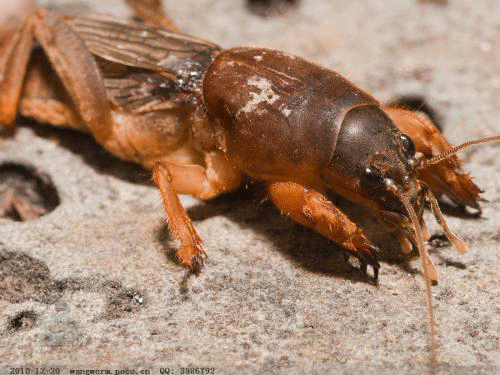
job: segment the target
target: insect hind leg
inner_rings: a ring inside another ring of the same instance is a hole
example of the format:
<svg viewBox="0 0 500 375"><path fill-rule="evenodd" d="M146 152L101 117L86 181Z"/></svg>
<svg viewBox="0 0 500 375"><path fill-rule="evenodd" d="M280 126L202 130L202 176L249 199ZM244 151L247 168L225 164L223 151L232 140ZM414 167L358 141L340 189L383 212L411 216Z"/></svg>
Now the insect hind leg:
<svg viewBox="0 0 500 375"><path fill-rule="evenodd" d="M162 7L162 0L124 0L130 8L131 7L134 12L136 17L145 22L155 27L163 28L175 33L180 31L173 21L163 12Z"/></svg>
<svg viewBox="0 0 500 375"><path fill-rule="evenodd" d="M33 43L35 39L40 43L41 47L48 58L54 71L60 79L72 102L78 114L82 119L86 127L98 142L108 149L112 149L109 140L113 130L111 113L104 86L95 61L83 42L78 36L66 23L63 17L44 9L41 9L28 18L21 31L13 35L10 44L6 49L7 53L1 68L3 75L0 82L0 123L5 124L13 123L20 101L25 80L28 62L32 53Z"/></svg>
<svg viewBox="0 0 500 375"><path fill-rule="evenodd" d="M447 159L440 162L418 170L418 178L426 183L434 194L438 197L445 195L455 203L460 206L469 206L479 210L480 190L472 181L469 175L462 170L460 159L455 154ZM402 133L406 134L413 140L417 152L421 153L424 160L429 159L450 149L451 145L433 124L432 122L417 113L407 110L399 108L385 107L384 110L389 116Z"/></svg>

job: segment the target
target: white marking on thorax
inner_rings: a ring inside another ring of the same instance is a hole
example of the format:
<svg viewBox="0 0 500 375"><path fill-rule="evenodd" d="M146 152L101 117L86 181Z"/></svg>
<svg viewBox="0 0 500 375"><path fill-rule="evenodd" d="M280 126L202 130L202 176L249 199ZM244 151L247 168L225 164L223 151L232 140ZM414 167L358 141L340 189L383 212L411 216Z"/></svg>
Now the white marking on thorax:
<svg viewBox="0 0 500 375"><path fill-rule="evenodd" d="M247 113L257 110L257 106L261 103L273 104L275 102L281 97L272 90L270 81L264 78L259 78L254 76L248 79L247 84L249 86L253 86L257 87L261 91L257 92L250 92L251 98L238 112L238 113L242 112Z"/></svg>
<svg viewBox="0 0 500 375"><path fill-rule="evenodd" d="M279 108L281 112L284 116L288 118L292 112L293 111L289 109L285 103L283 103Z"/></svg>

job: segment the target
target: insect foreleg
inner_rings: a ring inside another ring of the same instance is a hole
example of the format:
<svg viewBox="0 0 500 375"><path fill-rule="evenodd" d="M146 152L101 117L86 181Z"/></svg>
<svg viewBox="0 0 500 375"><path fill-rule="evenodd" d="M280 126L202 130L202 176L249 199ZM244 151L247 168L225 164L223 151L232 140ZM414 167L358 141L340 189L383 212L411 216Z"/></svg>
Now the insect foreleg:
<svg viewBox="0 0 500 375"><path fill-rule="evenodd" d="M316 191L310 190L296 183L290 182L271 182L267 188L269 197L282 212L301 224L312 229L342 246L352 254L360 259L363 269L368 263L373 267L375 279L378 275L379 264L376 259L376 252L378 249L369 242L363 231L359 228L340 210L336 207L322 194Z"/></svg>
<svg viewBox="0 0 500 375"><path fill-rule="evenodd" d="M447 159L427 167L418 171L418 176L419 180L424 181L436 196L445 195L458 205L467 205L477 209L479 208L478 202L480 190L472 181L469 175L462 171L460 160L456 156L452 156ZM417 113L399 108L386 108L383 109L390 117L398 128L412 139L415 145L416 151L422 153L425 160L451 149L451 146L438 129L434 126L432 122Z"/></svg>

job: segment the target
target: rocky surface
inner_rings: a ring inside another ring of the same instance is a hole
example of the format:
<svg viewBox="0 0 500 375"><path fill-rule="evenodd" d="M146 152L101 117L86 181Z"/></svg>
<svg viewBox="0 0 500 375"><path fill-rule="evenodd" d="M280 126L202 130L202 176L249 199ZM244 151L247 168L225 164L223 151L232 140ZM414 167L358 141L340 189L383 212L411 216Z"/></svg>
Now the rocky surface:
<svg viewBox="0 0 500 375"><path fill-rule="evenodd" d="M344 260L337 246L284 217L259 194L242 191L204 204L184 196L185 204L208 249L207 267L199 277L189 277L174 259L175 244L170 240L158 191L151 185L147 171L109 156L87 136L68 131L56 130L21 120L15 131L0 138L0 163L11 161L29 164L51 176L62 202L55 210L37 220L22 222L0 219L0 364L5 367L18 365L129 369L158 368L215 367L215 374L244 373L419 373L429 371L429 336L423 288L417 257L400 255L394 242L360 210L344 206L353 217L367 225L373 238L385 249L377 286ZM331 0L303 0L298 8L267 19L249 13L242 0L169 0L164 6L184 31L227 46L252 45L272 47L292 52L339 71L384 102L399 95L416 94L424 96L443 118L444 132L453 143L500 132L499 118L500 76L500 4L495 0L470 1L454 0L448 6L422 5L416 0L365 1ZM432 290L439 342L435 372L445 374L500 373L500 263L498 253L500 238L500 164L498 145L486 145L465 151L462 155L477 184L485 190L482 216L462 215L448 209L447 222L467 243L471 250L462 257L446 244L435 242L430 255L439 269L440 281ZM131 15L120 1L86 1L88 8L124 17ZM438 233L437 225L431 224L431 233Z"/></svg>

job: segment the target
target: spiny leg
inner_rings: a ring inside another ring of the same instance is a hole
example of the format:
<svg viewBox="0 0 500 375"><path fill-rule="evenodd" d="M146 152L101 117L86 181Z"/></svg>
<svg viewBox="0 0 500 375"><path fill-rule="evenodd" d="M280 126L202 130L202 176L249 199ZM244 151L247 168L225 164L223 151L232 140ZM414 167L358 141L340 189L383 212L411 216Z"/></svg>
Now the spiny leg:
<svg viewBox="0 0 500 375"><path fill-rule="evenodd" d="M230 166L222 154L218 152L206 154L206 169L199 165L181 165L166 161L158 162L153 168L153 180L160 190L163 201L171 234L180 242L177 255L182 265L186 266L194 273L198 274L204 266L205 252L201 239L181 203L177 194L189 194L197 198L205 200L213 198L221 194L235 189L240 186L242 179L241 173Z"/></svg>
<svg viewBox="0 0 500 375"><path fill-rule="evenodd" d="M18 32L11 32L2 36L2 44L0 52L2 53L0 70L1 74L0 79L0 124L3 126L13 125L15 120L25 74L32 48L33 35L31 23L28 21L23 29Z"/></svg>
<svg viewBox="0 0 500 375"><path fill-rule="evenodd" d="M424 97L419 95L404 95L399 97L398 97L386 104L385 107L392 108L396 108L403 109L421 114L428 118L433 125L442 133L443 129L441 117L433 107L429 105Z"/></svg>
<svg viewBox="0 0 500 375"><path fill-rule="evenodd" d="M469 175L462 171L461 162L457 156L453 155L447 159L423 169L417 170L418 178L426 183L434 194L439 197L444 194L454 202L459 205L463 206L467 205L479 210L480 190L472 181ZM403 109L386 107L384 110L394 122L401 132L409 136L413 141L417 151L423 154L426 159L442 153L450 149L451 145L433 124L432 122L417 113Z"/></svg>
<svg viewBox="0 0 500 375"><path fill-rule="evenodd" d="M335 206L322 194L316 191L307 189L303 186L293 182L271 182L267 187L269 197L282 212L301 224L312 229L342 246L353 255L360 259L362 271L366 271L367 263L373 267L374 274L374 278L377 279L380 266L376 258L376 252L379 250L369 242L363 231L359 228L340 210Z"/></svg>
<svg viewBox="0 0 500 375"><path fill-rule="evenodd" d="M203 267L206 254L202 241L181 203L177 195L177 192L173 185L173 177L167 164L159 163L153 168L153 179L160 191L166 212L170 232L180 243L177 254L181 264L187 267L194 273L198 274Z"/></svg>
<svg viewBox="0 0 500 375"><path fill-rule="evenodd" d="M113 130L111 113L105 89L96 62L81 39L65 23L63 18L44 9L38 11L28 19L20 32L13 35L10 43L6 50L8 54L1 68L3 75L0 85L0 124L5 125L12 124L17 113L22 91L29 59L35 38L39 43L50 61L51 65L63 84L85 126L98 142L112 152L117 146L110 143L111 135Z"/></svg>

